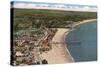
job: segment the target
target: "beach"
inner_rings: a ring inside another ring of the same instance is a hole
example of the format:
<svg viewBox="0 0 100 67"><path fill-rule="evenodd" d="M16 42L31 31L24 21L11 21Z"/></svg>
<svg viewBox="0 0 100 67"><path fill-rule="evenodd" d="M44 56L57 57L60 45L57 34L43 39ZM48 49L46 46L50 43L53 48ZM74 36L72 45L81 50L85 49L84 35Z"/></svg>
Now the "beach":
<svg viewBox="0 0 100 67"><path fill-rule="evenodd" d="M74 27L81 24L86 23L93 21L96 21L98 19L91 19L87 20L79 21L79 23L74 24Z"/></svg>
<svg viewBox="0 0 100 67"><path fill-rule="evenodd" d="M74 61L69 52L67 48L66 50L66 46L64 42L64 37L66 32L70 30L68 29L62 28L58 28L58 30L52 40L52 44L50 45L52 45L52 49L50 51L42 53L41 56L42 59L46 59L48 62L48 64L56 64L67 63L74 62ZM58 43L56 44L53 43Z"/></svg>
<svg viewBox="0 0 100 67"><path fill-rule="evenodd" d="M48 64L57 64L66 63L70 63L74 62L74 60L70 53L69 52L69 51L66 46L68 44L64 43L65 41L65 37L70 31L70 29L64 28L58 28L58 30L52 40L52 44L50 45L52 45L52 49L50 51L46 52L45 52L40 55L42 59L46 59L48 62ZM92 19L88 20L80 21L80 23L75 24L75 26L85 23L92 21L95 21L97 19ZM57 44L56 45L56 43L57 43Z"/></svg>

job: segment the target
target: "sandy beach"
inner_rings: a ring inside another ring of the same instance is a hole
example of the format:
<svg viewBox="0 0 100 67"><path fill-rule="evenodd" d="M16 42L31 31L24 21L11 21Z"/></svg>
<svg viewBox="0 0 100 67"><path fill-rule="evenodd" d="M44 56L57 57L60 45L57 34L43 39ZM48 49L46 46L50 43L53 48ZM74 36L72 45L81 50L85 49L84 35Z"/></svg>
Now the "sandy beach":
<svg viewBox="0 0 100 67"><path fill-rule="evenodd" d="M48 62L48 64L56 64L67 63L74 62L73 58L71 56L66 48L65 43L64 45L64 40L65 32L69 31L69 29L59 28L58 29L58 30L52 40L52 44L50 45L52 45L52 49L49 51L42 54L41 53L41 58L44 59L46 59ZM59 44L54 44L54 42L58 43Z"/></svg>
<svg viewBox="0 0 100 67"><path fill-rule="evenodd" d="M67 44L64 43L64 39L66 35L69 33L70 30L65 28L58 28L58 30L52 40L52 44L51 45L52 45L52 49L49 51L44 53L40 55L42 59L46 59L48 61L48 64L61 64L61 63L70 63L70 62L74 62L74 60L73 57L70 54L66 46ZM84 20L84 21L80 21L80 23L77 24L75 24L76 27L77 25L83 24L83 23L86 23L91 21L95 21L96 19ZM54 44L54 43L57 43L57 44ZM67 33L66 32L67 32ZM66 34L65 33L66 33Z"/></svg>
<svg viewBox="0 0 100 67"><path fill-rule="evenodd" d="M93 21L96 21L98 19L91 19L87 20L79 21L79 23L75 24L74 23L74 27L81 24L86 23Z"/></svg>

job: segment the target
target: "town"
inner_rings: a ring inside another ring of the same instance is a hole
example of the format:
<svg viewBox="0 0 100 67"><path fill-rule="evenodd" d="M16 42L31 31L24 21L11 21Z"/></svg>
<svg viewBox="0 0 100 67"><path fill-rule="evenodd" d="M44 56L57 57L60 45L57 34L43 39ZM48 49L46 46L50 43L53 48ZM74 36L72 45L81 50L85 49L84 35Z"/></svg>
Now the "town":
<svg viewBox="0 0 100 67"><path fill-rule="evenodd" d="M57 30L58 29L51 28L53 29L43 28L45 29L40 29L35 31L34 33L34 31L30 31L29 33L29 31L27 32L25 31L15 35L14 38L14 48L13 46L14 50L14 54L13 59L14 57L14 63L13 61L14 65L24 65L39 64L45 64L45 60L47 63L47 60L45 59L43 59L40 57L40 53L41 55L42 53L50 50L51 48L52 50L52 46L50 44L51 41ZM44 62L42 61L44 60ZM36 33L37 32L39 33Z"/></svg>

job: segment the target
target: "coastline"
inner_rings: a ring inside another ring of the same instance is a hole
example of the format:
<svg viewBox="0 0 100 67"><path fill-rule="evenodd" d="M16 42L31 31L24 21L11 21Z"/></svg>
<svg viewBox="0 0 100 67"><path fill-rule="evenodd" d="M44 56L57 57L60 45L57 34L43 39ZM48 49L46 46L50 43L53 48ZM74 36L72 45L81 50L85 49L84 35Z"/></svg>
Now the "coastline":
<svg viewBox="0 0 100 67"><path fill-rule="evenodd" d="M66 46L67 44L65 42L65 38L71 30L66 28L58 28L58 30L52 40L52 42L60 42L57 44L52 43L51 46L52 44L52 49L50 51L46 52L45 51L42 55L41 53L41 58L44 59L46 59L48 62L48 64L57 64L66 63L70 63L74 62L74 60ZM81 22L75 25L75 26L85 23L92 21L95 21L97 19L92 19L88 20L80 21Z"/></svg>
<svg viewBox="0 0 100 67"><path fill-rule="evenodd" d="M48 64L56 64L67 63L74 62L70 55L68 51L66 51L66 48L64 43L61 42L64 42L64 35L66 31L70 31L68 30L70 29L58 28L58 30L52 40L52 42L59 42L59 44L56 44L52 43L51 46L52 44L52 49L49 51L45 53L41 54L41 58L44 59L46 59L48 62Z"/></svg>
<svg viewBox="0 0 100 67"><path fill-rule="evenodd" d="M84 23L87 23L92 21L96 21L98 19L88 19L90 20L86 20L80 21L74 25L74 27Z"/></svg>
<svg viewBox="0 0 100 67"><path fill-rule="evenodd" d="M79 25L82 24L94 21L98 20L96 19L88 19L90 20L86 20L80 21L77 25L76 23L74 27ZM65 38L68 34L70 32L74 30L69 30L68 32L67 30L64 36L64 40L65 40ZM68 49L67 48L67 46L66 46L66 50L68 50L69 54L71 55ZM66 44L64 45L68 45L69 44L64 43ZM73 60L75 59L71 56ZM64 41L64 42L65 42L66 41Z"/></svg>

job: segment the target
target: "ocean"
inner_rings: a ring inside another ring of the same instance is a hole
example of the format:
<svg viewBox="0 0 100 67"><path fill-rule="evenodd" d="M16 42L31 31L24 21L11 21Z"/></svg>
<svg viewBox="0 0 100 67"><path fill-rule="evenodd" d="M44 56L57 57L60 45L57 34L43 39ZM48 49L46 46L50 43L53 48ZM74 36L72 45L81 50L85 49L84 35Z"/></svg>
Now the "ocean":
<svg viewBox="0 0 100 67"><path fill-rule="evenodd" d="M90 61L96 61L97 59L97 21L91 21L93 22L84 23L77 26L73 28L75 29L67 34L69 35L66 35L65 39L66 45L66 46L68 49L71 55L75 61L75 62Z"/></svg>

